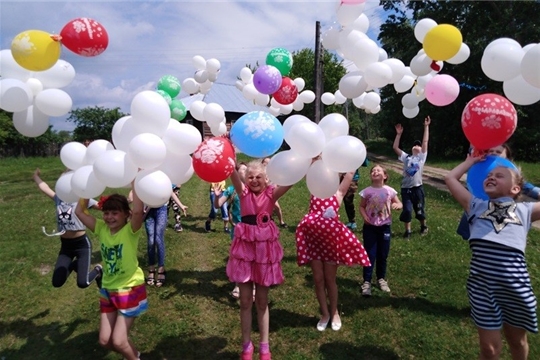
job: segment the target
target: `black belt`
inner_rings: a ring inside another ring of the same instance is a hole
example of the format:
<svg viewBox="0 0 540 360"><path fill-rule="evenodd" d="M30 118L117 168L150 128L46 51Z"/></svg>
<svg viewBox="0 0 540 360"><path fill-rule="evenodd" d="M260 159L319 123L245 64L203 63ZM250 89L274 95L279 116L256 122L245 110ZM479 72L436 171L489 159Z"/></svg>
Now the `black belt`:
<svg viewBox="0 0 540 360"><path fill-rule="evenodd" d="M246 224L253 225L257 225L257 219L258 215L247 215L241 217L241 222ZM267 215L263 215L261 219L262 223L266 223L270 221L272 221L272 219L271 217Z"/></svg>

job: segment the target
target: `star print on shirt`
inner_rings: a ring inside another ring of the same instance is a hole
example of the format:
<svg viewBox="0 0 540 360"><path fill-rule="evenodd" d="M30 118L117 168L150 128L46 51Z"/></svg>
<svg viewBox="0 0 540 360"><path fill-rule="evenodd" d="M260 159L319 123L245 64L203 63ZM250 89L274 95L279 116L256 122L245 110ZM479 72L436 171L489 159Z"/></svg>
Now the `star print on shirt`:
<svg viewBox="0 0 540 360"><path fill-rule="evenodd" d="M510 224L523 225L515 212L517 205L514 201L504 202L500 202L500 203L489 201L488 208L484 213L479 216L480 219L485 219L491 221L496 233L498 233L504 229L506 225Z"/></svg>

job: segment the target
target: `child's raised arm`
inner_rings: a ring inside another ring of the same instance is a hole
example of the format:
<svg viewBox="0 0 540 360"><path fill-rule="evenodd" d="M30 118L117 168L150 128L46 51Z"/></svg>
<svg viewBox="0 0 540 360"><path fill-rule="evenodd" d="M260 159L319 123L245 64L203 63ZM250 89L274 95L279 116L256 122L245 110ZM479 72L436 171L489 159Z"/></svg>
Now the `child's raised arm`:
<svg viewBox="0 0 540 360"><path fill-rule="evenodd" d="M342 201L344 196L347 192L352 182L352 181L355 171L345 173L342 179L338 188L336 195L338 203L341 204Z"/></svg>
<svg viewBox="0 0 540 360"><path fill-rule="evenodd" d="M37 167L33 175L33 179L36 184L41 191L45 194L52 199L54 199L55 193L49 186L48 184L43 181L40 177L40 169L38 168Z"/></svg>
<svg viewBox="0 0 540 360"><path fill-rule="evenodd" d="M422 144L422 153L427 153L428 149L429 135L429 126L431 122L431 120L429 116L427 116L424 121L424 130Z"/></svg>
<svg viewBox="0 0 540 360"><path fill-rule="evenodd" d="M237 194L242 194L244 189L244 184L238 172L235 167L234 171L231 173L230 178L233 185Z"/></svg>
<svg viewBox="0 0 540 360"><path fill-rule="evenodd" d="M95 217L88 212L88 207L89 199L83 199L81 198L78 203L75 209L75 213L77 217L90 231L94 232L95 230L96 221Z"/></svg>
<svg viewBox="0 0 540 360"><path fill-rule="evenodd" d="M134 183L132 183L132 197L133 195L132 210L131 223L132 231L135 232L139 230L142 226L144 217L144 205L136 193L134 186Z"/></svg>
<svg viewBox="0 0 540 360"><path fill-rule="evenodd" d="M461 177L468 171L473 164L480 160L480 157L473 157L472 155L468 155L465 161L458 165L448 173L445 177L445 182L449 190L452 195L460 204L466 212L469 212L469 205L472 198L472 194L464 187L460 181Z"/></svg>

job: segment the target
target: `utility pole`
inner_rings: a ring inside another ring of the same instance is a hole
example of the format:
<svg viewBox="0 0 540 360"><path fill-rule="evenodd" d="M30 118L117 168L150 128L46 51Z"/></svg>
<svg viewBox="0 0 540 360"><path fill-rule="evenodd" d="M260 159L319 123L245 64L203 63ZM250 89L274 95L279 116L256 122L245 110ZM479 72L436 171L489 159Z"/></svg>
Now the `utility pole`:
<svg viewBox="0 0 540 360"><path fill-rule="evenodd" d="M322 53L320 36L320 22L316 21L315 47L315 51L314 78L314 91L315 95L314 110L314 119L315 123L319 123L321 116L321 99L323 88L322 72L322 68L321 53Z"/></svg>

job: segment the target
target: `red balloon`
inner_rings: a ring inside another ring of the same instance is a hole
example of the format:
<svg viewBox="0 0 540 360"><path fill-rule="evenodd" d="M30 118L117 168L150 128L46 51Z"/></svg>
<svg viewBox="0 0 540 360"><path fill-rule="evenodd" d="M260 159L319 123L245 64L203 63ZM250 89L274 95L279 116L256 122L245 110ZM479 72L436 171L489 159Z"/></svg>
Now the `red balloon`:
<svg viewBox="0 0 540 360"><path fill-rule="evenodd" d="M284 105L292 104L296 99L298 95L298 90L296 85L293 80L288 77L283 77L281 85L279 89L274 93L272 95L277 102Z"/></svg>
<svg viewBox="0 0 540 360"><path fill-rule="evenodd" d="M465 107L462 114L461 124L465 135L473 147L479 150L486 150L500 145L507 141L513 134L517 126L517 113L512 103L504 97L496 94L489 93L480 95L472 99Z"/></svg>
<svg viewBox="0 0 540 360"><path fill-rule="evenodd" d="M235 166L235 151L230 141L222 137L213 137L202 142L192 155L194 172L203 180L210 182L219 182L227 179L234 170Z"/></svg>
<svg viewBox="0 0 540 360"><path fill-rule="evenodd" d="M101 54L108 47L108 35L105 29L101 24L94 20L89 18L77 18L67 23L60 32L62 45L64 46L76 54L87 57L92 57Z"/></svg>

